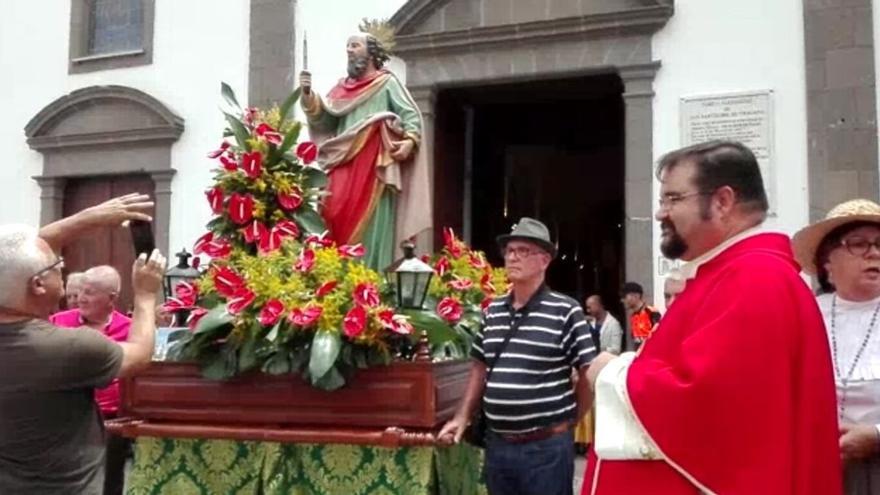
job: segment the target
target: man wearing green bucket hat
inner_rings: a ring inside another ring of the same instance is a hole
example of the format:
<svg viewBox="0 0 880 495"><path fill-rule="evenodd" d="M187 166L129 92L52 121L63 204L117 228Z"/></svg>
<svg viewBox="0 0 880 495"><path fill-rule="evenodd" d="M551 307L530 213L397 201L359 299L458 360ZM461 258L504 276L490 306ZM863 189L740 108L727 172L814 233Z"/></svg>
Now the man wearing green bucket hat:
<svg viewBox="0 0 880 495"><path fill-rule="evenodd" d="M487 309L482 329L476 336L471 353L473 364L466 393L458 412L441 430L439 438L459 442L475 410L482 410L486 425L485 433L475 440L486 442L485 472L489 494L522 495L566 495L572 493L574 467L573 426L589 410L591 399L586 370L596 351L580 306L574 299L552 291L545 284L546 271L557 252L545 224L524 216L510 233L497 238L512 288L510 293L493 301ZM571 368L577 368L582 376L575 390L571 378Z"/></svg>

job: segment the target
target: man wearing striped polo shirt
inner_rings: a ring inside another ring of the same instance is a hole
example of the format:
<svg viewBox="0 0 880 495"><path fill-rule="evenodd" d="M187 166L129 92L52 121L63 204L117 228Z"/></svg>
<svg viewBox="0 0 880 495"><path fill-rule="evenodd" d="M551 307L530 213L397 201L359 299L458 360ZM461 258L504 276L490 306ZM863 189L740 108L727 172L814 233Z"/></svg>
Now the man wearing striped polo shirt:
<svg viewBox="0 0 880 495"><path fill-rule="evenodd" d="M473 413L482 403L488 427L486 442L485 471L489 493L493 495L567 495L572 493L574 466L574 443L571 427L590 409L591 395L585 372L596 353L582 310L574 299L552 291L545 284L545 273L556 252L546 226L537 220L523 217L510 234L497 237L512 288L511 293L492 302L488 308L483 327L475 339L471 354L473 361L466 394L456 415L442 429L439 438L459 442ZM571 379L571 369L576 368L581 376L576 389Z"/></svg>

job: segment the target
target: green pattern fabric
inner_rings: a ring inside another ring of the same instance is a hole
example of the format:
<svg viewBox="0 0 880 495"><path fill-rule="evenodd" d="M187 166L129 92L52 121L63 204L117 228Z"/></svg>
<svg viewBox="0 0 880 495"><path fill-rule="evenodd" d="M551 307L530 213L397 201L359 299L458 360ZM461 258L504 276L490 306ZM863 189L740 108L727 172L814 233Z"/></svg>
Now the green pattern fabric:
<svg viewBox="0 0 880 495"><path fill-rule="evenodd" d="M369 247L363 261L370 268L382 272L393 262L394 254L394 241L396 201L397 192L389 187L385 187L374 212L362 236L362 243Z"/></svg>
<svg viewBox="0 0 880 495"><path fill-rule="evenodd" d="M487 493L482 477L482 451L466 444L446 448L420 447L383 448L370 446L331 444L282 444L271 442L242 442L223 440L195 440L140 437L136 442L134 463L128 482L128 495L416 495L426 494L453 495L483 495Z"/></svg>

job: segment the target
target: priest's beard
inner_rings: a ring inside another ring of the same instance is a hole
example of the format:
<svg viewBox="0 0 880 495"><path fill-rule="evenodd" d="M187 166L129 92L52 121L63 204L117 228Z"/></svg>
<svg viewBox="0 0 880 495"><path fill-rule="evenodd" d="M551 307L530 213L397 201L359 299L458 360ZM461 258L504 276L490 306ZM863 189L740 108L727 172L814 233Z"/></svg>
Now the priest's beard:
<svg viewBox="0 0 880 495"><path fill-rule="evenodd" d="M350 56L348 62L347 71L350 78L355 79L360 79L366 71L369 63L369 55L359 56Z"/></svg>
<svg viewBox="0 0 880 495"><path fill-rule="evenodd" d="M678 233L673 223L664 219L661 223L661 228L664 235L661 239L660 248L661 252L666 258L675 260L681 258L688 249L688 245L684 239Z"/></svg>

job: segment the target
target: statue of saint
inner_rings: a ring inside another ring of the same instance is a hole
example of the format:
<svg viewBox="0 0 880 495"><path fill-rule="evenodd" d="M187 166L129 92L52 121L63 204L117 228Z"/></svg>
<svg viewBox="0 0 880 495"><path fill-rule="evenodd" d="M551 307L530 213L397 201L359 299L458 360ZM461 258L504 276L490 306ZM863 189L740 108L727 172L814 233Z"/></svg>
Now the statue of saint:
<svg viewBox="0 0 880 495"><path fill-rule="evenodd" d="M319 146L318 161L329 174L329 195L324 200L322 213L332 237L340 244L363 243L367 250L366 262L368 266L381 270L392 263L397 243L431 228L431 197L426 157L421 145L423 125L420 111L409 92L393 73L383 67L389 59L388 43L373 34L363 32L350 37L347 42L348 74L323 99L311 89L311 75L305 71L300 74L300 84L303 90L301 104L307 118L311 137Z"/></svg>

